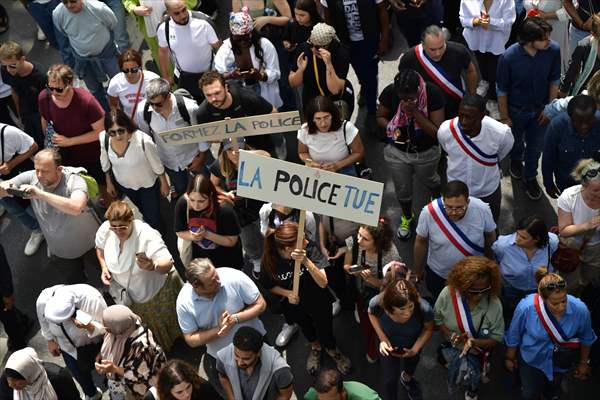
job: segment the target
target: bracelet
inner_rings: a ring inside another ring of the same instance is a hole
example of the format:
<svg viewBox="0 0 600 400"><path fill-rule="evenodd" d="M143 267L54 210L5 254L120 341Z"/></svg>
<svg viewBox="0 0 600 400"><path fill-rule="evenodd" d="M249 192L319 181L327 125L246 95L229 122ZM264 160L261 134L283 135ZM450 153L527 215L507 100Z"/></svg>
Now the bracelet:
<svg viewBox="0 0 600 400"><path fill-rule="evenodd" d="M236 314L234 314L233 317L235 321L236 324L239 324L240 322L239 316Z"/></svg>

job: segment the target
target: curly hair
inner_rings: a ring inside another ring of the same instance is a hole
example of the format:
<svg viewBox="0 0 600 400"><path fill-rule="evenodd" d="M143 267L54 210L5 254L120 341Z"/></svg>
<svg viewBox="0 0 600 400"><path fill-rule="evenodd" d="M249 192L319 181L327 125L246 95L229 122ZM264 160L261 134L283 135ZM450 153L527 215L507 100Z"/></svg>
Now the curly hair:
<svg viewBox="0 0 600 400"><path fill-rule="evenodd" d="M384 252L389 250L392 244L394 233L391 228L388 220L384 217L380 217L377 226L361 225L358 229L362 228L367 230L372 237L377 251L381 251Z"/></svg>
<svg viewBox="0 0 600 400"><path fill-rule="evenodd" d="M459 290L459 292L466 294L477 279L484 278L489 278L491 289L491 295L499 297L502 285L499 267L497 263L484 256L471 256L463 259L454 265L448 276L447 285Z"/></svg>

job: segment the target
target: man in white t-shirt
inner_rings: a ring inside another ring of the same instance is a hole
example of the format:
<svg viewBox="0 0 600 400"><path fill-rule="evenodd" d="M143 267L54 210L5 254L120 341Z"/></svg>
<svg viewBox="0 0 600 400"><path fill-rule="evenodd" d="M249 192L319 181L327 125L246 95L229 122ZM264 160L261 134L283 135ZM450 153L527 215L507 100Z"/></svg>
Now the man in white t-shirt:
<svg viewBox="0 0 600 400"><path fill-rule="evenodd" d="M157 36L159 47L159 65L162 77L173 83L169 73L172 59L175 65L175 75L179 86L189 91L196 100L200 102L204 98L198 85L198 81L202 74L211 69L213 54L221 45L214 29L208 21L202 18L195 18L187 8L183 0L164 0L168 16L165 22L158 27Z"/></svg>
<svg viewBox="0 0 600 400"><path fill-rule="evenodd" d="M445 286L445 282L450 271L454 265L465 257L475 255L485 255L491 258L491 246L496 239L496 226L488 205L475 197L470 197L467 185L463 182L457 180L448 182L442 191L442 197L434 200L422 209L416 230L416 237L414 245L414 271L420 280L425 273L426 286L432 295L434 301Z"/></svg>
<svg viewBox="0 0 600 400"><path fill-rule="evenodd" d="M486 107L486 99L477 95L465 95L461 101L459 107L458 117L443 122L438 131L437 138L440 145L447 154L447 181L462 180L468 186L470 195L478 198L489 205L496 224L499 217L502 196L500 183L501 175L499 164L509 153L512 148L514 141L510 127L485 115Z"/></svg>
<svg viewBox="0 0 600 400"><path fill-rule="evenodd" d="M19 129L13 126L0 123L0 180L7 180L32 167L31 163L29 160L34 153L38 150L38 146L31 137ZM27 228L32 232L25 246L24 253L29 256L35 253L44 239L37 220L31 211L29 200L12 197L4 197L0 199L0 215L6 210L15 217Z"/></svg>

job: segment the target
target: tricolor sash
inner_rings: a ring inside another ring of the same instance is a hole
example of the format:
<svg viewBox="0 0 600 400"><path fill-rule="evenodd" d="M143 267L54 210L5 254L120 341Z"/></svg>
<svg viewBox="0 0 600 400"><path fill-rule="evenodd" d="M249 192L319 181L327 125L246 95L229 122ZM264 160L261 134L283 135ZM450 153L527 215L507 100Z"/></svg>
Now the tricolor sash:
<svg viewBox="0 0 600 400"><path fill-rule="evenodd" d="M463 88L458 86L452 82L443 69L427 56L423 49L422 43L415 47L415 53L418 61L429 76L435 81L437 85L450 95L458 100L462 99L464 92Z"/></svg>
<svg viewBox="0 0 600 400"><path fill-rule="evenodd" d="M464 256L483 255L484 249L471 241L466 235L448 216L443 206L442 198L438 198L427 205L428 210L440 229L448 239Z"/></svg>
<svg viewBox="0 0 600 400"><path fill-rule="evenodd" d="M450 121L449 127L452 135L461 148L468 156L481 165L489 167L496 167L498 163L498 154L491 155L484 153L471 139L471 138L462 131L458 118L455 118Z"/></svg>
<svg viewBox="0 0 600 400"><path fill-rule="evenodd" d="M461 333L466 333L469 338L475 338L477 333L474 327L471 314L466 298L462 297L459 291L452 287L449 287L454 311L458 327Z"/></svg>
<svg viewBox="0 0 600 400"><path fill-rule="evenodd" d="M574 338L568 339L559 323L551 313L547 312L544 302L540 298L539 294L534 294L534 305L539 318L544 328L554 343L559 346L573 348L578 348L580 345L579 338Z"/></svg>

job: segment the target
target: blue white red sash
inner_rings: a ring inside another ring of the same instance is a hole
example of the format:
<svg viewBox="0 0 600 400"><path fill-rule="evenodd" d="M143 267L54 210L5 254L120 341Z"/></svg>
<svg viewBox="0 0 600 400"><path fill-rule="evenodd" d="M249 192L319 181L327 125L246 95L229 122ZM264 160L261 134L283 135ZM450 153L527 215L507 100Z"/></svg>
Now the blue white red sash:
<svg viewBox="0 0 600 400"><path fill-rule="evenodd" d="M472 319L471 313L466 299L462 297L459 291L452 287L449 287L454 311L458 327L461 333L466 333L469 338L475 338L476 332L473 324Z"/></svg>
<svg viewBox="0 0 600 400"><path fill-rule="evenodd" d="M449 127L452 135L461 148L468 156L481 165L489 167L496 167L498 163L498 154L491 155L484 153L471 139L471 138L462 131L458 118L455 118L450 121Z"/></svg>
<svg viewBox="0 0 600 400"><path fill-rule="evenodd" d="M415 53L418 60L422 67L427 73L436 83L440 87L447 93L457 99L462 99L464 92L463 88L453 83L442 68L431 60L424 51L422 44L415 46Z"/></svg>
<svg viewBox="0 0 600 400"><path fill-rule="evenodd" d="M464 256L483 255L484 249L471 241L466 235L448 216L443 206L442 198L438 198L427 205L429 212L441 230L448 239Z"/></svg>
<svg viewBox="0 0 600 400"><path fill-rule="evenodd" d="M559 323L552 314L547 312L544 302L540 298L539 294L534 294L534 306L544 328L552 340L555 344L563 347L578 348L580 345L579 338L574 338L568 339Z"/></svg>

